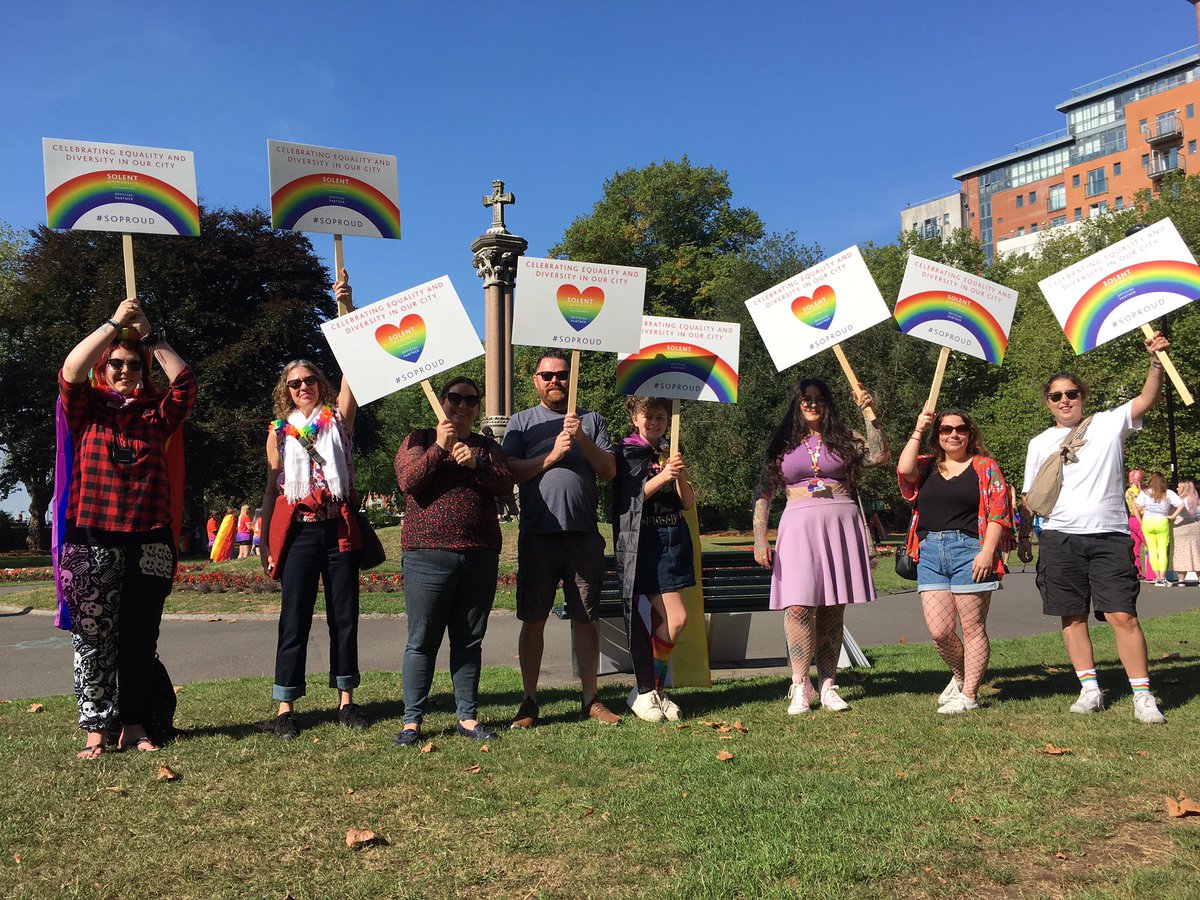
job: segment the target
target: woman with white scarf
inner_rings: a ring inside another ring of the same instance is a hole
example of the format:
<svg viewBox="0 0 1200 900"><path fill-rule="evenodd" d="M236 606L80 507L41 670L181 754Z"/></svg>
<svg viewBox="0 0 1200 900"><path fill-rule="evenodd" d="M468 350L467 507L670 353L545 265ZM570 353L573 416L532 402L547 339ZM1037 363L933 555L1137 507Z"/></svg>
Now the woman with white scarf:
<svg viewBox="0 0 1200 900"><path fill-rule="evenodd" d="M305 694L306 652L319 579L323 581L329 635L330 687L339 690L338 723L354 730L368 727L352 697L359 682L357 635L359 611L359 562L362 543L355 516L359 501L354 485L351 435L357 404L345 376L337 396L321 368L307 360L295 360L286 364L273 394L276 419L270 425L266 443L268 477L263 502L260 554L266 573L281 581L282 589L273 697L279 704L272 730L275 736L288 741L300 733L293 714L294 702ZM333 292L344 308L354 309L345 269Z"/></svg>

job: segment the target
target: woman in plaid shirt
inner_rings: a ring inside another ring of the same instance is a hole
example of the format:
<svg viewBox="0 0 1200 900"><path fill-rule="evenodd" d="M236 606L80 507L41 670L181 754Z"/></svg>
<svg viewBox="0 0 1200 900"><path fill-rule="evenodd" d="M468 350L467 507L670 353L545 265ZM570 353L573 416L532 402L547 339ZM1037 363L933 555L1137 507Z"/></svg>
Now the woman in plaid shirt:
<svg viewBox="0 0 1200 900"><path fill-rule="evenodd" d="M124 299L112 316L80 342L65 358L59 377L60 400L75 451L59 563L59 587L71 619L74 654L74 678L80 726L89 735L79 758L96 760L103 752L106 734L120 722L119 747L151 752L158 749L146 734L151 676L164 602L172 587L178 549L171 528L171 501L165 446L194 407L197 388L193 373L165 340L154 332L136 298ZM153 354L171 383L164 394L146 380Z"/></svg>

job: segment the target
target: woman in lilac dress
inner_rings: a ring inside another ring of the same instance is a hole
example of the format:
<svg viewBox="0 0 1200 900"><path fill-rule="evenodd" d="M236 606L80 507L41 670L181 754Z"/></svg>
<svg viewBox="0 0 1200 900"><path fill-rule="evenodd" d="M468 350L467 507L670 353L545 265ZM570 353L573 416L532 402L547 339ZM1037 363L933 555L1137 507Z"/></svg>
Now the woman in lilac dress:
<svg viewBox="0 0 1200 900"><path fill-rule="evenodd" d="M868 540L855 494L862 467L888 464L891 452L878 422L865 422L863 434L849 430L840 420L828 385L818 378L804 378L794 388L786 414L769 441L754 504L754 552L757 563L773 570L770 607L784 610L785 632L793 676L789 694L788 714L805 713L817 696L824 708L840 712L848 708L834 682L842 642L845 605L875 600ZM774 554L766 538L771 499L782 490L788 501L779 524ZM814 690L808 674L815 657L819 687ZM859 407L871 406L871 395L860 389Z"/></svg>

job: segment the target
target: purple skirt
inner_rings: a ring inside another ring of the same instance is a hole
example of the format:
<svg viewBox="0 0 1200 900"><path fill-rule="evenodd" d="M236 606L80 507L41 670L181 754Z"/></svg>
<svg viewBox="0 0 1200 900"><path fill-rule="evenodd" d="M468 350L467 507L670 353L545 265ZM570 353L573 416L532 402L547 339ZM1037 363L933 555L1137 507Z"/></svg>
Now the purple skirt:
<svg viewBox="0 0 1200 900"><path fill-rule="evenodd" d="M858 506L850 496L836 495L830 498L789 500L779 524L775 549L770 602L770 609L781 609L791 606L828 606L870 602L876 598L866 534Z"/></svg>

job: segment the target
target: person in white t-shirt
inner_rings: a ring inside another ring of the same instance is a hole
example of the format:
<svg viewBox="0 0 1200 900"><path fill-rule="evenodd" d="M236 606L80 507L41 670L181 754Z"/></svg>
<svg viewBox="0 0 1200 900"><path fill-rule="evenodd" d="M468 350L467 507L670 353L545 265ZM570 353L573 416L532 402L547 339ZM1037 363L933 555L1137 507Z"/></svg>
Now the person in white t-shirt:
<svg viewBox="0 0 1200 900"><path fill-rule="evenodd" d="M1148 548L1150 564L1156 574L1155 586L1167 586L1168 552L1171 540L1171 522L1185 507L1179 495L1167 488L1164 476L1155 471L1150 476L1147 486L1135 497L1135 505Z"/></svg>
<svg viewBox="0 0 1200 900"><path fill-rule="evenodd" d="M1141 392L1128 403L1093 414L1074 462L1064 464L1061 492L1050 514L1043 519L1036 576L1045 615L1060 615L1065 646L1082 687L1079 698L1069 709L1076 714L1102 711L1105 702L1098 683L1087 617L1090 609L1113 627L1118 653L1132 688L1135 717L1143 723L1165 723L1149 687L1147 646L1135 609L1139 591L1124 495L1124 441L1142 428L1142 419L1161 394L1162 370L1157 354L1170 346L1158 332L1144 343L1153 360ZM1057 452L1067 434L1083 420L1087 389L1075 375L1060 372L1044 383L1043 396L1056 424L1032 439L1028 447L1022 492L1027 494L1043 461ZM1028 510L1023 510L1018 555L1024 563L1032 560Z"/></svg>

